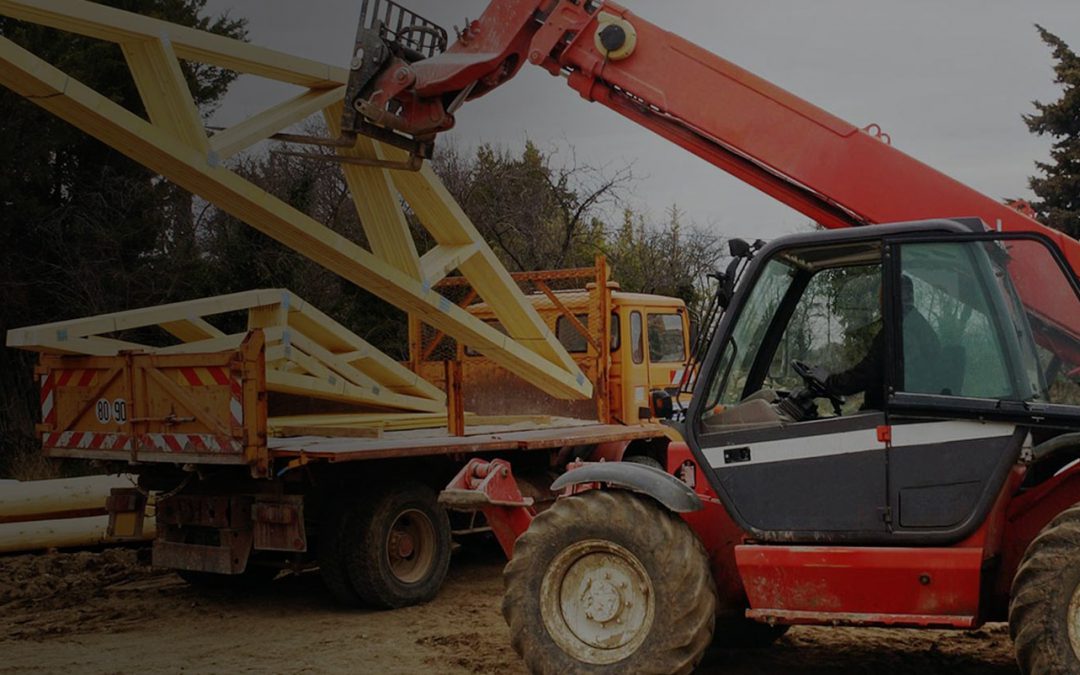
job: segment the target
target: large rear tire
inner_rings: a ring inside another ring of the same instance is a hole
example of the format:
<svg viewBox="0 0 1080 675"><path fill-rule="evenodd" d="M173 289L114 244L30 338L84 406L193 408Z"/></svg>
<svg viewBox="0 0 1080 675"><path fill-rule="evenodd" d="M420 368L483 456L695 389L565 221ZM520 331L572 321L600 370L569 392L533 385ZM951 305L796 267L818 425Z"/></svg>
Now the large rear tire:
<svg viewBox="0 0 1080 675"><path fill-rule="evenodd" d="M359 607L363 605L363 601L353 586L348 574L347 547L345 524L345 519L348 512L355 508L351 500L343 498L331 504L327 504L320 523L317 554L320 575L326 588L337 603L344 607Z"/></svg>
<svg viewBox="0 0 1080 675"><path fill-rule="evenodd" d="M429 487L420 483L410 482L393 486L360 502L346 515L343 532L347 573L353 588L364 603L374 608L391 609L428 602L434 598L445 579L449 567L452 538L447 512L437 503L436 493Z"/></svg>
<svg viewBox="0 0 1080 675"><path fill-rule="evenodd" d="M1059 514L1030 544L1013 582L1009 610L1009 625L1018 664L1022 672L1033 675L1047 673L1080 673L1080 506L1075 506Z"/></svg>
<svg viewBox="0 0 1080 675"><path fill-rule="evenodd" d="M384 487L360 496L342 499L326 514L321 530L319 549L319 565L324 584L338 602L346 607L398 608L427 602L434 598L446 577L452 542L448 517L431 488L415 481Z"/></svg>
<svg viewBox="0 0 1080 675"><path fill-rule="evenodd" d="M651 500L626 492L596 490L555 502L554 506L537 516L516 543L513 557L504 570L506 588L502 610L511 632L512 645L532 673L688 673L699 662L712 637L716 595L705 549L686 523Z"/></svg>

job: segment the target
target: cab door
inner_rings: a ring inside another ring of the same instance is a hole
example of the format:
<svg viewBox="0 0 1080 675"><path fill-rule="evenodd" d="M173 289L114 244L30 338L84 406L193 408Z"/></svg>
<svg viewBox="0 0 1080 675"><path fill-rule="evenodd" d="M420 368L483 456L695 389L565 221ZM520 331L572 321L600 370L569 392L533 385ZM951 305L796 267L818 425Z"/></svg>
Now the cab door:
<svg viewBox="0 0 1080 675"><path fill-rule="evenodd" d="M679 385L687 357L688 347L688 337L686 329L685 309L681 307L646 307L645 316L646 354L648 362L648 391L661 390L672 390Z"/></svg>
<svg viewBox="0 0 1080 675"><path fill-rule="evenodd" d="M649 368L646 358L645 327L645 309L639 305L620 305L619 310L622 340L619 353L621 392L621 421L631 424L641 419L640 412L641 408L648 408Z"/></svg>
<svg viewBox="0 0 1080 675"><path fill-rule="evenodd" d="M897 282L903 290L890 308L894 318L893 390L889 403L892 442L889 452L889 500L894 538L925 543L947 543L967 536L984 521L1020 453L1030 428L1024 423L1039 415L1045 425L1049 414L1029 412L1052 404L1066 389L1049 385L1045 376L1054 359L1075 358L1076 335L1069 336L1080 308L1070 282L1043 243L1030 239L1002 239L995 237L895 241L890 247ZM1038 341L1033 320L1046 331Z"/></svg>
<svg viewBox="0 0 1080 675"><path fill-rule="evenodd" d="M882 328L879 297L882 280L880 242L795 252L760 262L747 297L737 305L739 314L728 319L719 353L712 358L707 377L712 379L696 421L695 438L713 485L733 517L759 540L789 543L873 543L888 537L886 441L878 431L886 422L882 410L861 410L861 397L854 398L837 416L825 400L819 401L819 417L797 420L777 414L775 390L793 390L803 385L789 364L796 358L838 372L860 361Z"/></svg>

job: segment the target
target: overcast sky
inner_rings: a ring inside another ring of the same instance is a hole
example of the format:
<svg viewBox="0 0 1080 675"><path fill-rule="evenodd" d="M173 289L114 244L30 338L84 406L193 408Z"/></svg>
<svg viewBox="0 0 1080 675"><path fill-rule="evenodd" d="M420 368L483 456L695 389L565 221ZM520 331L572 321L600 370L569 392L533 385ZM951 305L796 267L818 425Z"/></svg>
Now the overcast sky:
<svg viewBox="0 0 1080 675"><path fill-rule="evenodd" d="M1080 50L1080 0L773 0L743 1L691 0L624 0L623 4L642 17L683 36L859 126L878 122L901 150L994 197L1031 196L1026 186L1036 161L1048 158L1049 141L1031 136L1020 116L1032 111L1031 101L1056 101L1061 91L1053 82L1052 58L1033 28L1038 22ZM692 221L721 235L769 237L800 230L807 219L599 105L584 102L560 79L528 64L516 80L458 112L458 126L450 135L457 144L470 147L485 142L520 148L528 138L545 148L575 147L579 163L617 168L632 163L638 180L633 191L635 206L660 216L670 204L678 204ZM208 0L208 10L248 17L251 42L342 66L348 63L361 0L310 0L303 2L256 0ZM291 90L247 77L236 84L216 118L219 124L233 123L289 95ZM449 28L481 14L486 0L404 0L404 4Z"/></svg>

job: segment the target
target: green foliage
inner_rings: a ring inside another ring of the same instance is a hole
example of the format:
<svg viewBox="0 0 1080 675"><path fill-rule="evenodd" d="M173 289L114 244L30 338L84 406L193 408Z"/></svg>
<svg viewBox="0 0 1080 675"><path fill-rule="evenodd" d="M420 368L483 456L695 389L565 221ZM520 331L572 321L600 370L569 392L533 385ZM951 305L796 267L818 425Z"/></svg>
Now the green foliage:
<svg viewBox="0 0 1080 675"><path fill-rule="evenodd" d="M407 327L405 313L370 294L228 214L212 208L205 228L204 259L208 269L209 294L220 294L260 288L281 288L291 290L388 354L402 360L407 358ZM233 168L238 174L349 239L364 246L366 240L342 174L334 161L315 161L272 153L242 158ZM322 133L322 128L311 128L310 133Z"/></svg>
<svg viewBox="0 0 1080 675"><path fill-rule="evenodd" d="M620 227L608 233L603 247L613 267L613 274L624 290L682 298L693 311L706 300L709 289L705 282L705 275L716 270L722 254L722 238L698 228L684 224L684 216L677 206L671 206L666 213L666 218L659 222L650 221L646 215L628 209L624 210Z"/></svg>
<svg viewBox="0 0 1080 675"><path fill-rule="evenodd" d="M615 278L626 291L682 297L692 309L706 299L705 274L715 270L722 253L722 238L684 222L684 214L673 205L660 222L625 206L624 193L633 180L629 167L612 172L577 164L573 159L561 165L530 142L518 156L507 149L483 145L470 157L451 145L436 158L435 168L462 207L510 269L527 271L592 265L597 253L607 254ZM612 212L622 219L611 223Z"/></svg>
<svg viewBox="0 0 1080 675"><path fill-rule="evenodd" d="M1041 26L1037 26L1041 39L1053 49L1055 82L1063 86L1062 98L1052 103L1034 102L1037 113L1024 116L1025 121L1032 132L1040 136L1046 135L1054 139L1051 151L1051 163L1037 162L1036 166L1042 175L1030 178L1029 185L1039 199L1034 206L1041 221L1074 237L1080 236L1080 58L1064 41Z"/></svg>
<svg viewBox="0 0 1080 675"><path fill-rule="evenodd" d="M0 91L0 190L0 223L6 245L0 249L0 335L14 327L194 297L206 290L206 264L200 254L199 237L191 196L90 137L6 89ZM0 34L41 57L141 116L145 112L119 46L8 19L0 19ZM29 376L32 356L7 349L0 351L0 453L0 467L37 446L31 432L36 414L36 396ZM108 0L106 4L241 39L246 37L244 20L205 15L205 0ZM237 75L227 70L183 63L196 102L204 115L212 111Z"/></svg>
<svg viewBox="0 0 1080 675"><path fill-rule="evenodd" d="M519 157L506 149L482 144L471 157L452 146L442 149L435 161L435 169L484 237L511 270L530 271L591 265L603 237L603 223L598 219L604 207L618 202L622 190L632 177L628 167L612 174L577 164L572 158L566 165L556 167L551 154L544 152L528 141Z"/></svg>

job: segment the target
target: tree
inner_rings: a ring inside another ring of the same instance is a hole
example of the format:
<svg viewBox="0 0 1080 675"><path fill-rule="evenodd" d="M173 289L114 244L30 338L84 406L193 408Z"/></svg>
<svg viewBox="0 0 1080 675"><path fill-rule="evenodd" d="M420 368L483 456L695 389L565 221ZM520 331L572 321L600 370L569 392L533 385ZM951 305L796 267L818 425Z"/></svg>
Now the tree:
<svg viewBox="0 0 1080 675"><path fill-rule="evenodd" d="M324 267L256 230L234 217L210 206L206 216L204 259L208 269L208 284L214 295L260 288L282 288L292 291L383 351L400 360L408 359L407 324L404 312L331 272ZM336 153L329 149L310 151L327 157L321 161L273 152L242 157L232 168L236 173L347 238L363 246L366 239L342 173L334 159ZM313 122L304 131L311 135L326 135L325 126Z"/></svg>
<svg viewBox="0 0 1080 675"><path fill-rule="evenodd" d="M576 163L571 149L571 160L562 166L553 162L552 153L546 153L528 141L519 157L504 148L482 145L469 157L452 145L442 149L434 161L434 168L483 236L512 271L529 271L590 265L603 239L603 210L618 205L624 189L633 178L629 166L612 172Z"/></svg>
<svg viewBox="0 0 1080 675"><path fill-rule="evenodd" d="M1033 205L1041 221L1074 237L1080 236L1080 58L1064 41L1041 26L1036 25L1043 42L1052 48L1055 65L1055 82L1062 85L1064 89L1061 99L1051 103L1034 102L1037 113L1023 117L1032 132L1040 136L1047 135L1054 139L1051 151L1052 163L1036 162L1037 167L1042 176L1029 178L1029 185L1040 200Z"/></svg>
<svg viewBox="0 0 1080 675"><path fill-rule="evenodd" d="M171 301L200 294L205 288L206 272L190 195L108 147L11 92L0 89L0 190L0 222L7 244L0 251L0 336L13 327ZM0 19L0 33L137 114L146 114L119 46L5 18ZM33 432L37 400L30 372L33 356L4 349L0 355L0 465L18 454L33 455L37 445ZM210 16L204 12L205 0L106 0L104 4L240 39L246 38L245 21L224 15ZM224 69L181 63L196 102L205 117L213 110L236 75Z"/></svg>
<svg viewBox="0 0 1080 675"><path fill-rule="evenodd" d="M607 235L603 248L612 263L613 274L624 290L677 297L684 300L695 318L711 292L705 275L717 270L723 251L723 239L698 227L684 224L684 213L674 204L666 212L666 218L658 223L653 222L644 214L628 209L624 210L621 225Z"/></svg>

